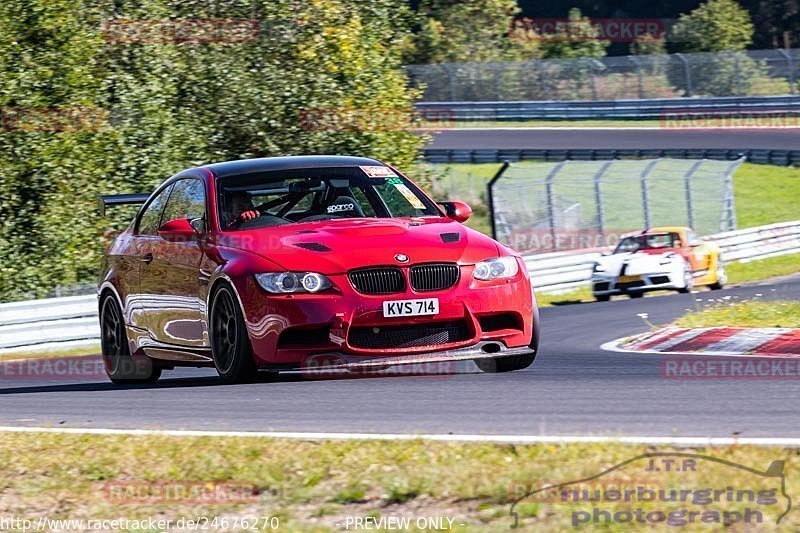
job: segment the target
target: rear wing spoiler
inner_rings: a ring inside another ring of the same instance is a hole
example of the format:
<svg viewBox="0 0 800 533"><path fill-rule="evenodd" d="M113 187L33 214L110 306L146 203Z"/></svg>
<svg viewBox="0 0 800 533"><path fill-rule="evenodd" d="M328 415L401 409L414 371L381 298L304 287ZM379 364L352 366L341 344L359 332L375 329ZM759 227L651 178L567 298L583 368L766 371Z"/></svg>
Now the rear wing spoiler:
<svg viewBox="0 0 800 533"><path fill-rule="evenodd" d="M98 196L98 205L101 216L105 216L105 210L107 206L112 206L134 204L142 204L150 197L150 193L138 193L136 194L102 195Z"/></svg>

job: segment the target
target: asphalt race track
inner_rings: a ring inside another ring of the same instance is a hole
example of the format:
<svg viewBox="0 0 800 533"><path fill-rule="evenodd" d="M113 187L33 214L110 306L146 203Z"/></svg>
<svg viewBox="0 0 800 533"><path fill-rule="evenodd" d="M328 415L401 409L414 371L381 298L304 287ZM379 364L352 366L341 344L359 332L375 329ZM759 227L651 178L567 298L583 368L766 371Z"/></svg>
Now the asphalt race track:
<svg viewBox="0 0 800 533"><path fill-rule="evenodd" d="M636 149L724 149L735 150L742 149L797 150L800 146L800 128L788 129L695 129L687 130L652 128L512 128L469 128L449 129L432 132L432 140L426 147L432 149Z"/></svg>
<svg viewBox="0 0 800 533"><path fill-rule="evenodd" d="M667 380L660 375L660 356L602 351L600 344L647 329L638 313L646 312L655 324L666 323L696 305L692 300L724 297L800 299L800 276L778 282L703 293L546 308L542 313L543 349L532 367L524 371L493 375L478 373L416 377L374 377L359 379L305 380L298 376L282 376L278 381L235 386L221 386L208 370L185 369L167 373L157 385L118 388L103 380L88 381L6 378L0 382L0 425L158 429L332 432L353 432L524 435L610 435L712 437L800 437L800 410L796 409L800 391L799 380Z"/></svg>

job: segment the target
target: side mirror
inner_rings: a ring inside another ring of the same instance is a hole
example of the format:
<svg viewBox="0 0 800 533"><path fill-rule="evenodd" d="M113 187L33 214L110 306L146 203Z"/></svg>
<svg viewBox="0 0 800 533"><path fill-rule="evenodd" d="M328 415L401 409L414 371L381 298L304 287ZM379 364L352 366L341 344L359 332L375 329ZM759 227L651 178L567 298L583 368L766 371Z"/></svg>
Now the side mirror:
<svg viewBox="0 0 800 533"><path fill-rule="evenodd" d="M443 202L440 204L445 210L448 217L455 221L462 223L468 220L472 214L472 209L466 203L455 201L450 202Z"/></svg>
<svg viewBox="0 0 800 533"><path fill-rule="evenodd" d="M192 222L185 218L181 218L165 222L158 230L158 234L167 241L174 242L188 242L196 239L198 235L198 231L193 227Z"/></svg>

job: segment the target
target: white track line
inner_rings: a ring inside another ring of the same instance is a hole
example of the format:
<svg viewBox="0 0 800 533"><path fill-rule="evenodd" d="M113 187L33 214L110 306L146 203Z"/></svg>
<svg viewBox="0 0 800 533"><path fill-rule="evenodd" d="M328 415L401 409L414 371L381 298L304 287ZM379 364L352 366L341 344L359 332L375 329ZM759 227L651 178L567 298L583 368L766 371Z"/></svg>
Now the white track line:
<svg viewBox="0 0 800 533"><path fill-rule="evenodd" d="M126 436L206 437L269 438L277 438L303 440L374 440L397 441L419 440L447 442L464 442L518 444L616 443L633 444L687 446L725 446L738 445L800 447L800 438L774 438L744 437L740 438L718 437L700 437L590 436L488 435L453 434L420 434L285 432L209 431L121 429L88 428L0 426L0 433L39 433Z"/></svg>

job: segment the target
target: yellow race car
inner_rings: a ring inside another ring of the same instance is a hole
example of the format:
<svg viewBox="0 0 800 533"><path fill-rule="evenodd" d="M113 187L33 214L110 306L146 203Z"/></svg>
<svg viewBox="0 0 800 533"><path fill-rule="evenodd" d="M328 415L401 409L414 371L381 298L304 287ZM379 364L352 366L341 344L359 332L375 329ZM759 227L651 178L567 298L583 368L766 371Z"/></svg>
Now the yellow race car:
<svg viewBox="0 0 800 533"><path fill-rule="evenodd" d="M695 286L706 285L713 289L720 289L726 284L727 277L720 249L716 244L702 241L691 228L678 226L653 227L623 236L613 252L603 256L594 264L592 276L592 288L594 297L600 301L606 301L614 294L626 294L632 297L641 297L645 291L671 289L687 293Z"/></svg>

